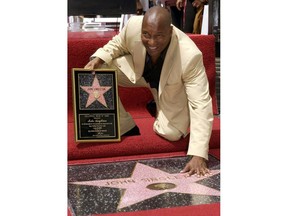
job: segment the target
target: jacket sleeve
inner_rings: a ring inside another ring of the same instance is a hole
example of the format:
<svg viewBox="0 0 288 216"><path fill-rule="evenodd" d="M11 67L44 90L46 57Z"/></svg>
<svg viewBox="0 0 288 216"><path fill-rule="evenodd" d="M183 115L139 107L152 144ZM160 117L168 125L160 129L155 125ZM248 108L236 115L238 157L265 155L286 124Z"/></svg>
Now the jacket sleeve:
<svg viewBox="0 0 288 216"><path fill-rule="evenodd" d="M202 157L208 160L209 143L212 129L213 118L212 101L211 97L209 93L209 86L207 77L204 66L201 51L192 58L187 67L183 75L183 80L185 87L188 100L189 113L190 121L190 134L189 145L187 153L189 155L194 155Z"/></svg>

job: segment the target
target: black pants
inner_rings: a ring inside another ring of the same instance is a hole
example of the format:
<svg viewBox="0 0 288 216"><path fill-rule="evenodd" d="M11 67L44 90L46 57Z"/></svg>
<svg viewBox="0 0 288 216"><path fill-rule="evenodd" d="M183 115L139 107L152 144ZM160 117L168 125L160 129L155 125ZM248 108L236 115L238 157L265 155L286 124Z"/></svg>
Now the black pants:
<svg viewBox="0 0 288 216"><path fill-rule="evenodd" d="M192 6L192 4L194 0L187 0L185 11L185 15L183 25L183 31L187 33L192 33L193 31L193 27L195 16L197 12L197 8Z"/></svg>
<svg viewBox="0 0 288 216"><path fill-rule="evenodd" d="M170 11L172 19L172 24L176 26L178 28L182 30L183 22L182 24L183 11L179 11L176 6L170 6Z"/></svg>
<svg viewBox="0 0 288 216"><path fill-rule="evenodd" d="M193 31L193 27L195 16L197 12L197 8L192 6L192 4L194 0L187 0L186 7L184 8L185 12L185 13L182 12L184 11L179 11L176 6L170 6L172 20L172 24L176 26L178 28L187 33L192 33ZM183 18L184 14L185 15L184 20Z"/></svg>

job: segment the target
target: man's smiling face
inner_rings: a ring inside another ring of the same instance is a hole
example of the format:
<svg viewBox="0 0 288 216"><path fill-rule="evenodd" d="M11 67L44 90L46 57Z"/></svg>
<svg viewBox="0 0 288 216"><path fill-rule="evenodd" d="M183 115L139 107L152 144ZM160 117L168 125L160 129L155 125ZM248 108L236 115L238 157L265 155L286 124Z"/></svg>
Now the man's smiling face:
<svg viewBox="0 0 288 216"><path fill-rule="evenodd" d="M148 53L153 59L157 59L169 43L171 39L172 31L173 27L167 22L164 21L162 16L159 16L159 15L155 13L143 18L141 37L142 42L146 49Z"/></svg>

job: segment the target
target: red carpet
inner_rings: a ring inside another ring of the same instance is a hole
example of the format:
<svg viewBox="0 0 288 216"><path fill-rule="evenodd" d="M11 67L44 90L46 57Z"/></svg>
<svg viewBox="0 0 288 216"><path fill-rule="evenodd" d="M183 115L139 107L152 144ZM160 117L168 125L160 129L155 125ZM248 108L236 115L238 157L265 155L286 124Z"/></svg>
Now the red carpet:
<svg viewBox="0 0 288 216"><path fill-rule="evenodd" d="M189 135L186 138L176 142L172 142L164 139L157 135L152 131L152 126L155 118L143 118L135 119L137 125L139 126L142 136L135 136L127 137L123 138L123 142L119 143L82 143L76 146L74 141L71 137L74 137L74 123L68 123L68 133L71 139L68 139L69 161L75 160L88 159L99 158L97 159L122 156L123 157L131 155L137 155L153 154L164 153L185 152L187 151L188 141ZM210 143L209 149L219 149L220 131L220 119L216 117L213 124L214 129L214 133L212 133Z"/></svg>
<svg viewBox="0 0 288 216"><path fill-rule="evenodd" d="M212 204L208 204L191 206L179 207L171 208L167 208L152 210L143 211L131 212L122 212L110 214L101 214L101 216L220 216L220 203L214 203ZM72 214L71 214L68 209L68 216L72 216ZM94 214L90 216L96 216Z"/></svg>
<svg viewBox="0 0 288 216"><path fill-rule="evenodd" d="M167 208L152 210L143 211L131 212L122 213L106 214L102 214L102 216L220 216L220 203L216 203L214 204L209 204L192 206L182 207L171 208Z"/></svg>
<svg viewBox="0 0 288 216"><path fill-rule="evenodd" d="M158 158L178 157L184 156L186 155L186 151L180 151L178 152L161 153L155 154L150 154L134 155L120 156L116 157L96 158L90 159L74 160L68 161L68 165L78 165L85 164L102 163L117 162L133 160L138 160ZM220 149L210 149L209 152L209 154L220 160Z"/></svg>

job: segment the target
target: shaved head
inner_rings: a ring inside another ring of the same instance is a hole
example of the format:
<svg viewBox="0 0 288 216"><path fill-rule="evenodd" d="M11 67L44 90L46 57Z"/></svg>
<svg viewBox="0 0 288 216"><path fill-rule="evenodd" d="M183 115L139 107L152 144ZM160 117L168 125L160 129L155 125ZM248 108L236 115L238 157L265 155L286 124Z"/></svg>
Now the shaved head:
<svg viewBox="0 0 288 216"><path fill-rule="evenodd" d="M144 16L143 22L142 26L145 23L153 23L159 25L160 23L162 27L163 24L163 27L167 27L169 28L171 26L172 20L170 13L168 10L160 6L156 6L152 7L146 12Z"/></svg>

